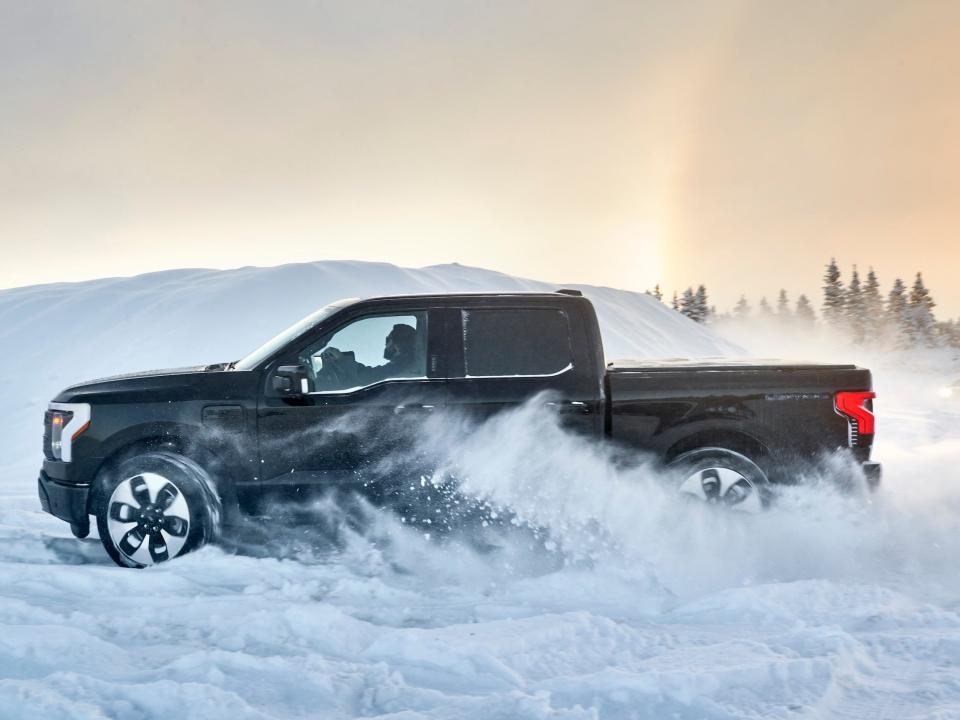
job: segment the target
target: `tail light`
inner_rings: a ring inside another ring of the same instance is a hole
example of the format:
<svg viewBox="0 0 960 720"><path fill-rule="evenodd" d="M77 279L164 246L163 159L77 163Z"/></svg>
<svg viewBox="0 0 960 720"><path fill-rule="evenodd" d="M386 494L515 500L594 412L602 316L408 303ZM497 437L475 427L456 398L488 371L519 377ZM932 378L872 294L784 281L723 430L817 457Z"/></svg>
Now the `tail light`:
<svg viewBox="0 0 960 720"><path fill-rule="evenodd" d="M835 394L835 408L838 413L848 419L850 432L850 446L856 446L861 435L873 435L875 431L875 419L872 400L876 397L876 393L871 391L842 391Z"/></svg>

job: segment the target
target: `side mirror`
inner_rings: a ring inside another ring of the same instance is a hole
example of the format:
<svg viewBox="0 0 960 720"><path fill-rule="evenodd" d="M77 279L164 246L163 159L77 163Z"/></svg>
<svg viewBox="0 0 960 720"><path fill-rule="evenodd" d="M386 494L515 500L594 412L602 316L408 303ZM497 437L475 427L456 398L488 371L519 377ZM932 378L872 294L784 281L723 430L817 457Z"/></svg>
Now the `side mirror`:
<svg viewBox="0 0 960 720"><path fill-rule="evenodd" d="M284 365L277 368L274 372L271 382L271 387L273 391L279 395L290 396L306 395L309 391L307 372L304 367L300 365Z"/></svg>

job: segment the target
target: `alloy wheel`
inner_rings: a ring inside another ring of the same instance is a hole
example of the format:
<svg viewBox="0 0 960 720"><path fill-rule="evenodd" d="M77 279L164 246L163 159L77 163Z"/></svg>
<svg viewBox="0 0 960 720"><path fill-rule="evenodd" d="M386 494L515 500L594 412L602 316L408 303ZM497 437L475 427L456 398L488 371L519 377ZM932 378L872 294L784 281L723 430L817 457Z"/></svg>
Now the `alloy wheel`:
<svg viewBox="0 0 960 720"><path fill-rule="evenodd" d="M110 496L108 503L108 530L114 545L123 556L138 565L151 565L177 557L186 543L190 527L190 517L188 504L179 488L170 480L156 473L145 472L121 481Z"/></svg>
<svg viewBox="0 0 960 720"><path fill-rule="evenodd" d="M763 510L762 498L756 486L739 472L725 467L709 467L692 472L680 485L680 492L697 498L707 503L720 505L739 512L758 513Z"/></svg>

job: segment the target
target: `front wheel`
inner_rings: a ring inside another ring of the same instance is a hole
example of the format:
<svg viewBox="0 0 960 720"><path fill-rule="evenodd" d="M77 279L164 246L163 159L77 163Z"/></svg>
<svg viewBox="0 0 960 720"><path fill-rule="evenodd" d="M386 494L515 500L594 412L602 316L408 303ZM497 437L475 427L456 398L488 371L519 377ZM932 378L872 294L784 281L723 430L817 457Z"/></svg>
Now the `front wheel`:
<svg viewBox="0 0 960 720"><path fill-rule="evenodd" d="M706 447L683 453L668 464L668 470L676 480L680 494L708 503L721 506L734 511L749 513L760 513L769 503L771 494L769 481L765 472L752 459L729 449Z"/></svg>
<svg viewBox="0 0 960 720"><path fill-rule="evenodd" d="M182 455L170 452L148 452L128 459L99 479L95 489L97 525L102 544L111 558L119 566L140 568L169 560L193 550L215 539L219 530L221 510L219 500L207 473L195 463Z"/></svg>

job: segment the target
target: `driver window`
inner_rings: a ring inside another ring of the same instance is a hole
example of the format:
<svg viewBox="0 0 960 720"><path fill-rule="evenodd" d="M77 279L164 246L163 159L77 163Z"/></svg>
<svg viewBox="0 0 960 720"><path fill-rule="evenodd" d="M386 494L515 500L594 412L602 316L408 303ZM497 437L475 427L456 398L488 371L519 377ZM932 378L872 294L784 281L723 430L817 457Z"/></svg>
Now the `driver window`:
<svg viewBox="0 0 960 720"><path fill-rule="evenodd" d="M387 379L426 378L426 313L369 316L356 320L307 349L303 358L314 391L346 391L358 389Z"/></svg>

